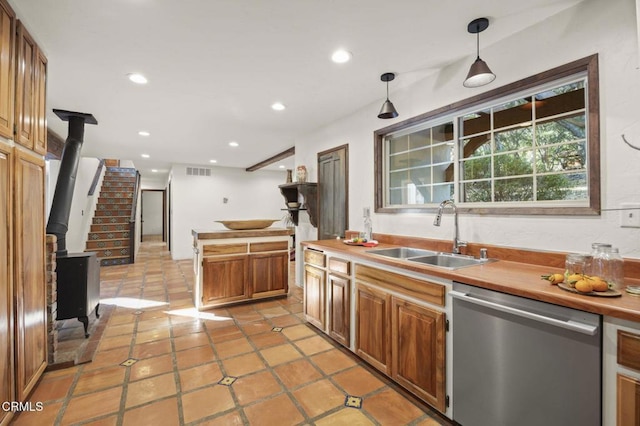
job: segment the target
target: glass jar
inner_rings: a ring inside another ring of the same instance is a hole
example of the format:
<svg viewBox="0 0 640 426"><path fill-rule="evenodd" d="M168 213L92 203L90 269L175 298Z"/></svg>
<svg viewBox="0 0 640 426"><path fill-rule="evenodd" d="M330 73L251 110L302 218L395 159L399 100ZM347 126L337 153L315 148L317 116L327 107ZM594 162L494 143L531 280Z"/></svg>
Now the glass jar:
<svg viewBox="0 0 640 426"><path fill-rule="evenodd" d="M573 274L582 274L586 273L588 255L576 253L570 253L566 255L565 268L565 282L567 279L567 277Z"/></svg>
<svg viewBox="0 0 640 426"><path fill-rule="evenodd" d="M591 263L588 269L588 274L599 277L606 280L605 276L608 272L608 266L609 256L607 250L611 248L611 244L603 243L592 243Z"/></svg>
<svg viewBox="0 0 640 426"><path fill-rule="evenodd" d="M618 248L604 248L608 253L608 268L606 276L603 278L608 282L610 290L611 289L619 290L623 288L624 282L624 272L623 267L624 261L620 254Z"/></svg>

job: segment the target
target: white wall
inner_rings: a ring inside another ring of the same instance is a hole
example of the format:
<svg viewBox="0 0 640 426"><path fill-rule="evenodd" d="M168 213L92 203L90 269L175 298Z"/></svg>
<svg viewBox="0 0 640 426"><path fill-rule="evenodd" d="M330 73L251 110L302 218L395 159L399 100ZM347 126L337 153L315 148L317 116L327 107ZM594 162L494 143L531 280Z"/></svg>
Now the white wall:
<svg viewBox="0 0 640 426"><path fill-rule="evenodd" d="M163 201L163 193L160 191L154 191L142 190L142 220L144 221L142 225L142 235L163 235L163 210L164 206Z"/></svg>
<svg viewBox="0 0 640 426"><path fill-rule="evenodd" d="M172 240L172 259L185 259L193 257L192 242L192 229L203 231L226 229L215 220L251 219L282 219L284 211L279 210L285 207L285 201L277 185L285 183L287 172L262 171L248 172L237 168L211 167L212 176L186 176L186 165L177 164L172 167L170 174L172 190L171 202ZM272 226L279 227L283 226L279 221ZM226 204L223 198L227 198Z"/></svg>
<svg viewBox="0 0 640 426"><path fill-rule="evenodd" d="M460 235L463 240L516 247L565 251L590 251L590 243L596 241L610 242L619 248L624 257L640 257L640 229L619 227L620 202L640 202L640 152L627 147L621 139L621 133L640 146L640 78L635 3L631 0L587 0L537 25L524 29L509 39L481 49L480 55L497 75L497 79L485 88L467 89L461 85L474 58L471 51L469 57L401 90L391 88L390 97L401 116L393 120L381 120L376 117L385 95L382 85L380 101L318 131L300 138L296 145L296 165L306 164L312 181L317 177L317 152L349 143L349 229L362 229L362 207L374 205L374 159L373 134L375 130L538 73L593 54L599 53L600 90L602 215L598 217L526 216L496 216L460 215ZM443 239L453 238L452 221L448 214L440 227L433 227L433 214L377 214L372 216L374 232ZM303 222L297 229L297 241L316 238L316 229Z"/></svg>

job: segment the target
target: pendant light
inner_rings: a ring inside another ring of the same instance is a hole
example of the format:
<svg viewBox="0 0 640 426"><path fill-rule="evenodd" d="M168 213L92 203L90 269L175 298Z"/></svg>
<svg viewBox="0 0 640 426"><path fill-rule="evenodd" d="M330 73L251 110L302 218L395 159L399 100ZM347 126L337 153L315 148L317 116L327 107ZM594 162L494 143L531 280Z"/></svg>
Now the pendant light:
<svg viewBox="0 0 640 426"><path fill-rule="evenodd" d="M479 18L472 21L468 24L468 32L477 35L477 58L471 66L467 77L463 83L464 87L473 88L482 86L491 83L496 77L489 68L487 64L479 56L479 33L487 29L489 25L489 22L487 18Z"/></svg>
<svg viewBox="0 0 640 426"><path fill-rule="evenodd" d="M386 82L387 92L387 96L386 100L383 104L378 115L378 118L385 119L394 118L398 116L398 113L395 108L393 104L389 99L389 93L388 89L389 81L394 80L396 74L392 73L385 73L381 75L381 81Z"/></svg>

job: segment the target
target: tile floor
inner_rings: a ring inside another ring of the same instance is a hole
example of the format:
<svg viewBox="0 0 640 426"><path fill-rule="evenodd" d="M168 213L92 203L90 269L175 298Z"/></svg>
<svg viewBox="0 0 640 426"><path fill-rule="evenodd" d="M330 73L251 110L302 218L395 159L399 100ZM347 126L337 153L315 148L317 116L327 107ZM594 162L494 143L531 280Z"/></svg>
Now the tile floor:
<svg viewBox="0 0 640 426"><path fill-rule="evenodd" d="M14 419L15 425L246 425L433 425L448 424L436 415L415 404L400 393L382 377L360 364L354 357L321 336L303 321L301 289L293 285L288 298L214 310L197 314L193 308L191 288L193 280L192 261L172 261L163 242L143 242L136 264L105 267L101 270L101 295L104 303L115 304L92 362L46 373L30 398L30 402L42 402L45 408L39 412L24 412Z"/></svg>

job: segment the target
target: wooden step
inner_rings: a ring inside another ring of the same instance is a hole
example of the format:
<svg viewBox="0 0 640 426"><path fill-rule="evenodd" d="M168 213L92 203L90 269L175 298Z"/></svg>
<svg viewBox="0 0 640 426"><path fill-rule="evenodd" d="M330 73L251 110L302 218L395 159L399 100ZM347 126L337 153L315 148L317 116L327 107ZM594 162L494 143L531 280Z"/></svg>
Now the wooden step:
<svg viewBox="0 0 640 426"><path fill-rule="evenodd" d="M88 251L96 252L98 258L126 257L128 258L130 251L129 247L122 247L120 248L113 248L97 249L85 250Z"/></svg>
<svg viewBox="0 0 640 426"><path fill-rule="evenodd" d="M129 188L129 191L133 189L135 185L135 182L117 182L103 181L102 186L102 190L120 190L120 188Z"/></svg>
<svg viewBox="0 0 640 426"><path fill-rule="evenodd" d="M113 266L129 264L130 262L129 256L120 257L114 256L115 257L105 258L101 258L100 261L100 265L104 267L105 266Z"/></svg>
<svg viewBox="0 0 640 426"><path fill-rule="evenodd" d="M86 250L105 250L107 249L118 250L122 248L129 248L129 238L117 239L113 239L97 240L91 240L86 243Z"/></svg>
<svg viewBox="0 0 640 426"><path fill-rule="evenodd" d="M115 176L105 175L103 182L128 182L135 183L136 181L136 177L120 176Z"/></svg>
<svg viewBox="0 0 640 426"><path fill-rule="evenodd" d="M110 199L108 198L120 199L124 198L131 199L133 198L133 191L130 191L122 190L120 191L101 191L99 196L99 200L101 198Z"/></svg>
<svg viewBox="0 0 640 426"><path fill-rule="evenodd" d="M116 202L115 198L113 203L98 203L97 206L96 210L98 211L107 210L120 210L125 211L125 210L130 212L132 207L132 203L116 203Z"/></svg>
<svg viewBox="0 0 640 426"><path fill-rule="evenodd" d="M123 224L129 226L130 215L125 216L94 216L92 224L96 225L105 224Z"/></svg>
<svg viewBox="0 0 640 426"><path fill-rule="evenodd" d="M95 215L96 216L119 216L121 217L130 216L131 212L131 210L96 210Z"/></svg>
<svg viewBox="0 0 640 426"><path fill-rule="evenodd" d="M126 239L128 240L130 236L130 232L127 230L121 230L117 231L93 231L89 233L88 237L88 241L108 240L115 239Z"/></svg>
<svg viewBox="0 0 640 426"><path fill-rule="evenodd" d="M131 208L132 201L132 197L104 197L100 196L99 198L98 196L98 205L103 204L121 204L119 205L125 204L129 205L129 208Z"/></svg>
<svg viewBox="0 0 640 426"><path fill-rule="evenodd" d="M129 219L128 217L126 223L95 223L91 224L90 228L90 232L92 233L111 232L109 233L120 232L129 232Z"/></svg>

